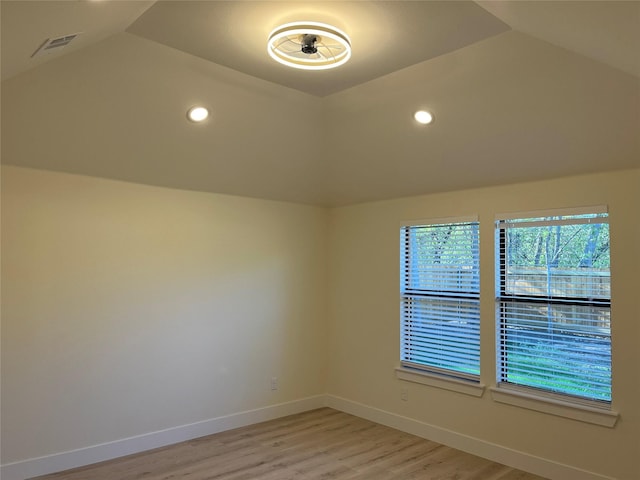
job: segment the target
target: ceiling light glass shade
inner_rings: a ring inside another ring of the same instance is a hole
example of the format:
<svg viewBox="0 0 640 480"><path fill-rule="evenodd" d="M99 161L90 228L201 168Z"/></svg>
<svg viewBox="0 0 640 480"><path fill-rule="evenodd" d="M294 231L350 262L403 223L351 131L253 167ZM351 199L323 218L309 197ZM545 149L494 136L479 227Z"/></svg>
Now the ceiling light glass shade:
<svg viewBox="0 0 640 480"><path fill-rule="evenodd" d="M199 106L195 106L190 109L187 113L187 117L190 121L195 122L202 122L208 117L209 113L207 109Z"/></svg>
<svg viewBox="0 0 640 480"><path fill-rule="evenodd" d="M417 122L421 124L426 124L424 125L431 123L433 120L433 116L430 112L422 110L420 111L415 112L414 117Z"/></svg>
<svg viewBox="0 0 640 480"><path fill-rule="evenodd" d="M269 36L267 49L270 56L279 63L295 68L310 70L323 70L337 67L347 62L351 56L351 46L349 37L342 31L330 25L314 22L298 22L283 25L272 31Z"/></svg>

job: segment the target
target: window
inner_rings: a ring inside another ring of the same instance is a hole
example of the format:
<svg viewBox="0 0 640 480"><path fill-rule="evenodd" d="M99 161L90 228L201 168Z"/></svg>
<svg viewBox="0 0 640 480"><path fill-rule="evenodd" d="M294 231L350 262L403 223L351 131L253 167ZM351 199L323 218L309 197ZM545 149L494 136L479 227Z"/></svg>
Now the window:
<svg viewBox="0 0 640 480"><path fill-rule="evenodd" d="M440 223L433 223L418 225L406 225L401 228L401 366L478 382L480 370L479 349L479 231L477 219L458 219Z"/></svg>
<svg viewBox="0 0 640 480"><path fill-rule="evenodd" d="M610 248L608 217L604 208L522 215L515 218L500 218L496 225L496 276L498 331L498 364L497 373L499 386L510 385L552 397L559 395L565 400L609 403L611 399L610 284Z"/></svg>

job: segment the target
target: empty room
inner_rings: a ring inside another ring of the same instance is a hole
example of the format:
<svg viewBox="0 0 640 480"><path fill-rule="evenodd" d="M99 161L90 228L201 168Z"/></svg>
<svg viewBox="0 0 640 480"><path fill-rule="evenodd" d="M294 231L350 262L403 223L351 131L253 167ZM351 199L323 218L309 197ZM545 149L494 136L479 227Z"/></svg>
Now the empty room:
<svg viewBox="0 0 640 480"><path fill-rule="evenodd" d="M233 1L1 0L1 414L0 477L4 480L158 480L176 478L231 480L639 480L640 448L640 1Z"/></svg>

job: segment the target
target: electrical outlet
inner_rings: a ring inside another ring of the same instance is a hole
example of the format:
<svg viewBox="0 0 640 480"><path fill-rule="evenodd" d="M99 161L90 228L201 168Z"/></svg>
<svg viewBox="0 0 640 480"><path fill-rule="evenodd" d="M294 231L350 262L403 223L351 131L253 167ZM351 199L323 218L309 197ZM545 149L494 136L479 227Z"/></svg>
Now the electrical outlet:
<svg viewBox="0 0 640 480"><path fill-rule="evenodd" d="M408 389L406 388L401 388L400 395L401 400L404 401L408 401Z"/></svg>
<svg viewBox="0 0 640 480"><path fill-rule="evenodd" d="M272 391L278 390L278 378L276 377L272 377L270 383L270 387Z"/></svg>

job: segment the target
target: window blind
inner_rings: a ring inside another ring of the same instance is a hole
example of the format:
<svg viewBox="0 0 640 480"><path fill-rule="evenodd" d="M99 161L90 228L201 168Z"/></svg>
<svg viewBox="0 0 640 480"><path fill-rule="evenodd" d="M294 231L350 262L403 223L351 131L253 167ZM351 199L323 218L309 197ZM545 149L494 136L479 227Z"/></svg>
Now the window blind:
<svg viewBox="0 0 640 480"><path fill-rule="evenodd" d="M496 227L496 284L498 311L498 382L591 401L609 402L611 398L610 281L609 227L606 211L590 214L576 214L531 218L515 218L497 221Z"/></svg>
<svg viewBox="0 0 640 480"><path fill-rule="evenodd" d="M476 381L479 375L479 229L477 221L470 222L444 223L425 225L406 225L401 228L401 365Z"/></svg>

